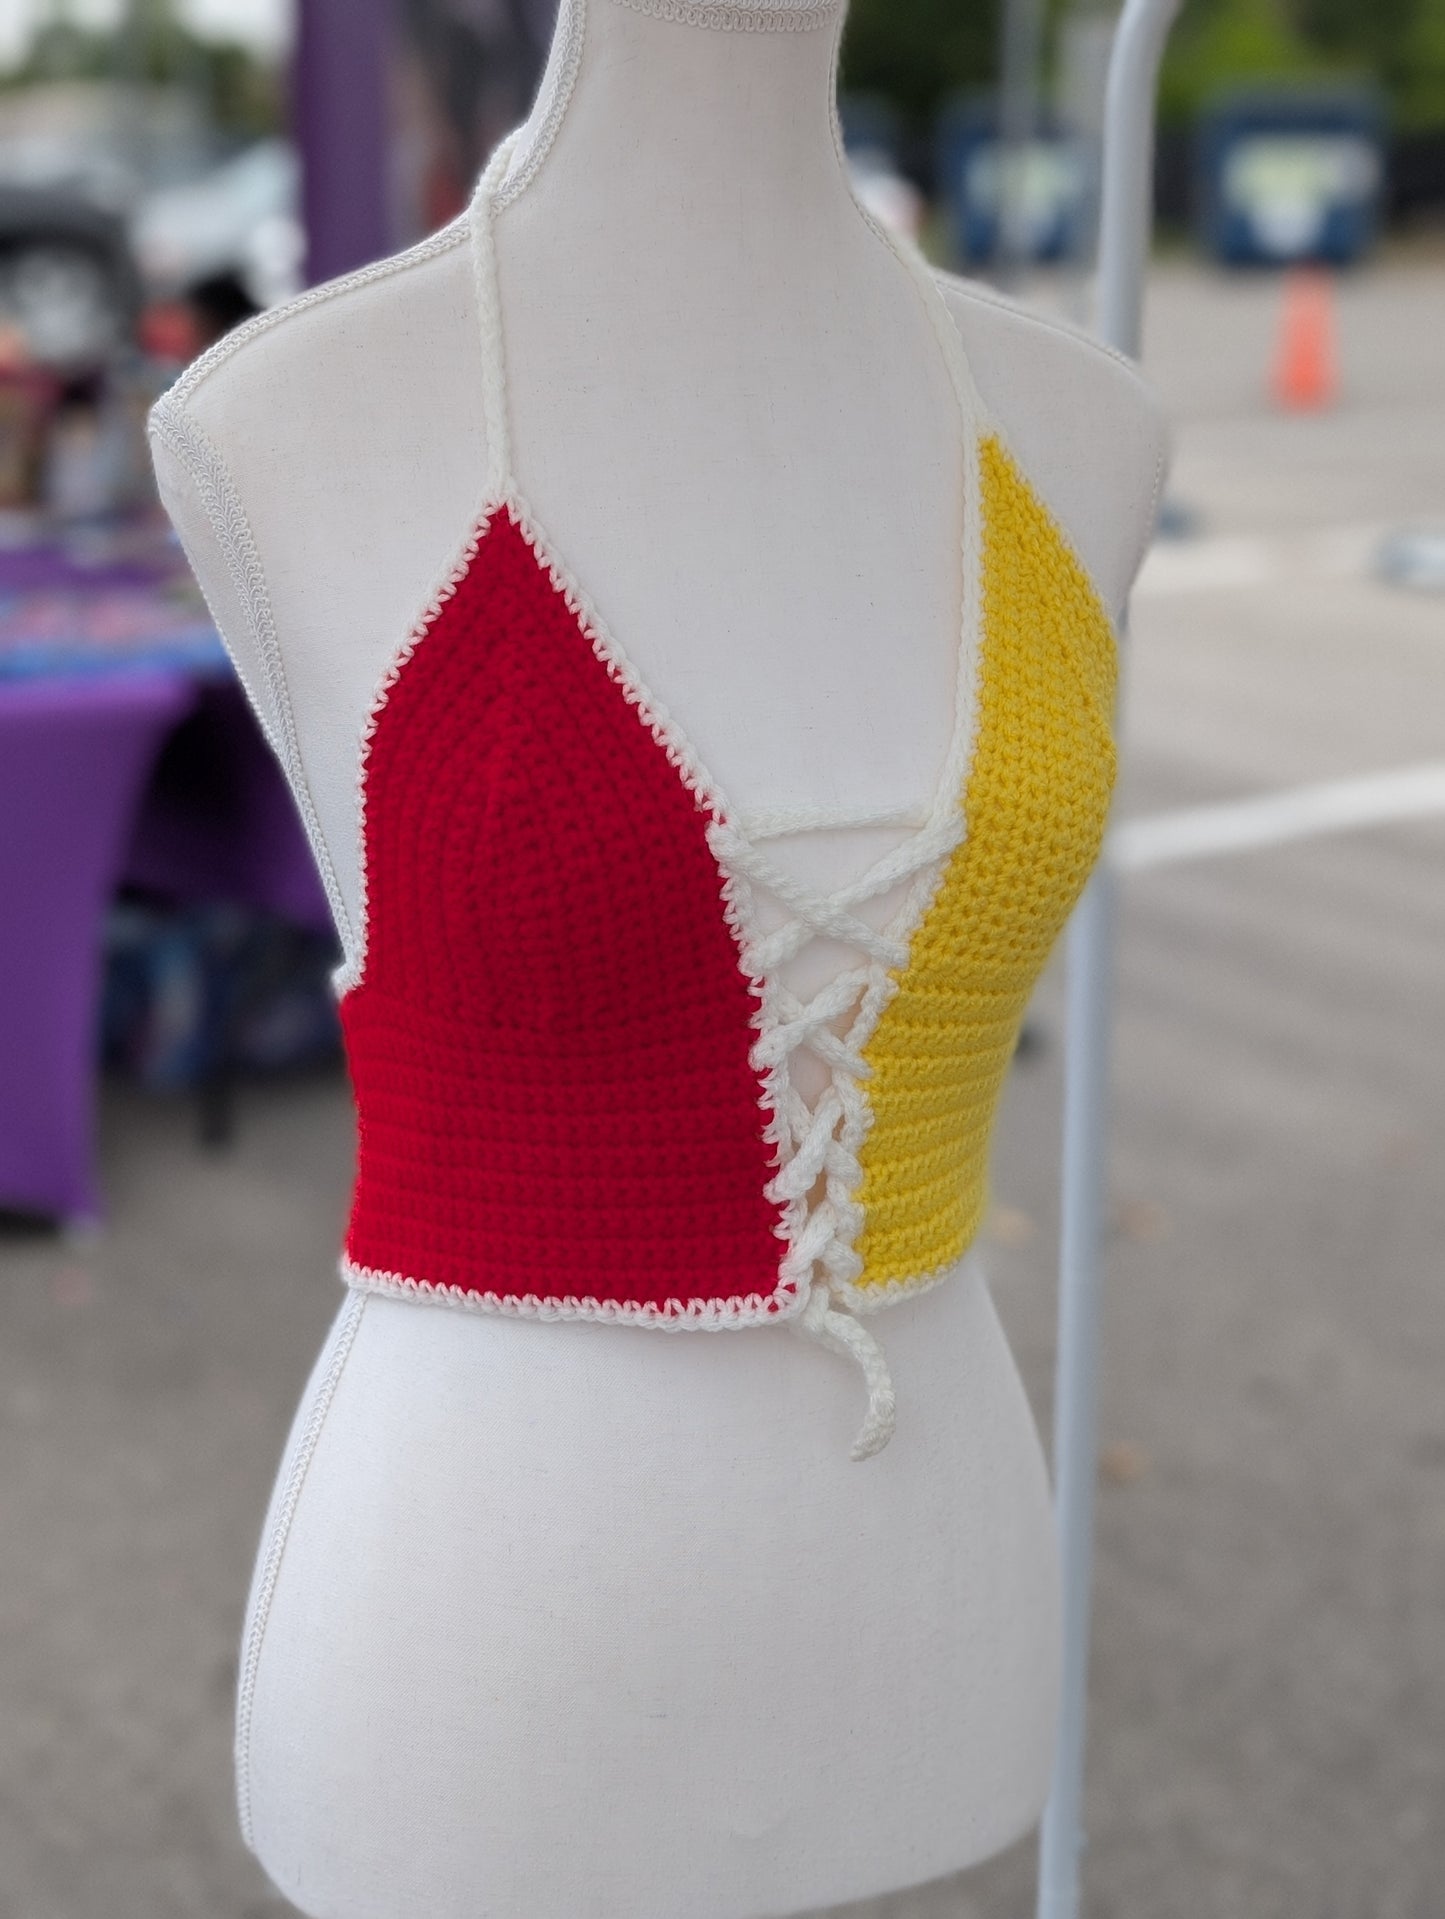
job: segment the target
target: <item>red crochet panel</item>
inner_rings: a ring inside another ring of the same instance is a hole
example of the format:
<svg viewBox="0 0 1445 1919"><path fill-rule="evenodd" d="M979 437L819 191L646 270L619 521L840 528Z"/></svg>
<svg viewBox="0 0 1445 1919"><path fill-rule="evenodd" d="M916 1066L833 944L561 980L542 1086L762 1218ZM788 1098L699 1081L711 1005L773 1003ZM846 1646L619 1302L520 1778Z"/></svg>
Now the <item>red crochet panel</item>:
<svg viewBox="0 0 1445 1919"><path fill-rule="evenodd" d="M671 1315L708 1299L725 1315L753 1295L778 1306L779 1210L763 1191L774 1169L759 1078L749 1061L755 1004L722 903L720 873L704 834L710 817L611 673L510 510L496 509L457 590L444 601L378 710L365 768L366 953L362 977L340 1006L359 1119L358 1173L345 1251L353 1267L513 1303L570 1301Z"/></svg>

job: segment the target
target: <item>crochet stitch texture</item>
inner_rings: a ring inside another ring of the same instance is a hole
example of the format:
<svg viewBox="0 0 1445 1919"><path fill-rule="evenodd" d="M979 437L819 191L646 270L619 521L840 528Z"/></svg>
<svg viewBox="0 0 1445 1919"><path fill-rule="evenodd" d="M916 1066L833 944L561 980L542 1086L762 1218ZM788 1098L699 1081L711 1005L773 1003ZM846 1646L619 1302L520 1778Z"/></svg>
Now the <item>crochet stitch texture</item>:
<svg viewBox="0 0 1445 1919"><path fill-rule="evenodd" d="M778 1209L764 1197L771 1170L750 1051L754 1005L721 904L719 874L706 840L706 816L579 630L577 620L511 513L498 507L487 521L467 571L390 687L368 748L365 781L368 945L364 976L340 1003L358 1110L358 1172L346 1251L353 1266L479 1297L676 1316L698 1302L677 1267L682 1248L697 1248L726 1286L707 1292L715 1311L758 1315L778 1285Z"/></svg>
<svg viewBox="0 0 1445 1919"><path fill-rule="evenodd" d="M860 1289L908 1290L953 1264L973 1238L986 1210L988 1146L998 1100L1031 992L1099 850L1116 769L1110 721L1117 663L1112 630L1086 575L996 436L983 444L983 644L979 667L979 723L963 804L969 831L949 861L935 900L912 938L907 965L895 974L896 992L864 1053L873 1123L862 1152Z"/></svg>
<svg viewBox="0 0 1445 1919"><path fill-rule="evenodd" d="M494 152L470 214L491 470L469 544L394 660L375 699L361 751L361 923L338 984L358 1114L358 1171L342 1269L351 1285L493 1312L707 1329L782 1321L859 1363L869 1392L854 1457L879 1451L894 1428L894 1388L866 1316L947 1276L974 1239L986 1205L989 1142L1000 1093L1031 990L1099 852L1115 773L1111 720L1116 664L1114 632L1090 579L985 414L931 272L912 244L877 230L914 277L958 396L964 474L961 622L952 748L925 820L855 883L824 896L797 884L769 858L765 841L800 826L782 815L738 816L704 769L678 721L657 705L526 507L512 478L492 213L516 136ZM861 958L806 1002L788 990L781 969L817 936L855 949ZM827 1069L828 1087L810 1106L794 1087L790 1062L804 1048ZM881 929L858 913L863 901L903 887L905 906ZM761 889L791 915L764 936L751 910Z"/></svg>

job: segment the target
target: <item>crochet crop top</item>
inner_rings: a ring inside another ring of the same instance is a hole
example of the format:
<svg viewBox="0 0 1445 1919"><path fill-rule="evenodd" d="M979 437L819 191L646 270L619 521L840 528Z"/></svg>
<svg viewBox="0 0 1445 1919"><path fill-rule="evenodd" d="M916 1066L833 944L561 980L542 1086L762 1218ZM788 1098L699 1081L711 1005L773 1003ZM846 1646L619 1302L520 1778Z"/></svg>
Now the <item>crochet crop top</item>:
<svg viewBox="0 0 1445 1919"><path fill-rule="evenodd" d="M358 1169L342 1267L349 1284L493 1312L713 1330L786 1322L859 1361L870 1396L854 1457L878 1451L894 1426L894 1389L865 1317L948 1276L975 1237L985 1207L988 1142L998 1099L1030 991L1099 850L1113 779L1114 635L1096 590L979 405L956 330L921 254L889 234L928 308L959 405L964 472L962 617L952 748L926 820L856 883L824 896L798 885L768 857L769 820L741 820L699 761L678 719L658 707L519 494L512 478L491 204L516 135L493 154L470 211L485 376L490 476L465 550L384 675L362 740L361 932L337 983L358 1115ZM783 984L778 969L819 934L849 945L858 962L805 1002ZM792 1085L790 1059L805 1047L829 1069L827 1087L811 1106ZM880 931L854 909L906 881L905 904ZM781 929L758 933L751 902L764 887L791 912Z"/></svg>

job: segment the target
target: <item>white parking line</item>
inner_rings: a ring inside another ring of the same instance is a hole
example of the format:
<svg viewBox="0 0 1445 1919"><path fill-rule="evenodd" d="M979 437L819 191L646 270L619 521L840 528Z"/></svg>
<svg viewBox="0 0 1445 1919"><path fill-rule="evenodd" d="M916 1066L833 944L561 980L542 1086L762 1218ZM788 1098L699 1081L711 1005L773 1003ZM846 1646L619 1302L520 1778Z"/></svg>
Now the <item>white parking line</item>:
<svg viewBox="0 0 1445 1919"><path fill-rule="evenodd" d="M1352 523L1263 538L1243 535L1156 542L1147 555L1131 597L1147 600L1204 591L1248 588L1298 579L1368 577L1388 528L1384 523Z"/></svg>
<svg viewBox="0 0 1445 1919"><path fill-rule="evenodd" d="M1246 800L1180 810L1123 821L1110 834L1110 857L1115 868L1136 871L1184 860L1266 847L1334 832L1445 814L1445 762L1432 762L1373 775L1299 787Z"/></svg>

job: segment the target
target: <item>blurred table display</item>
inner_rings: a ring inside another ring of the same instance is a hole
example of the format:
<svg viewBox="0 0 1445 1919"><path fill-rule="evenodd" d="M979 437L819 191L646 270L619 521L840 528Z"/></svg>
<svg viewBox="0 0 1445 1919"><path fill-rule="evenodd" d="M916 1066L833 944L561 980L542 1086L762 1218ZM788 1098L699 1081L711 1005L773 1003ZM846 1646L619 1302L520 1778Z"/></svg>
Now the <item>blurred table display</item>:
<svg viewBox="0 0 1445 1919"><path fill-rule="evenodd" d="M94 1218L100 1206L94 1160L94 1028L102 977L104 916L116 885L134 810L159 741L188 705L189 691L180 677L154 671L104 679L32 681L0 688L0 891L5 901L5 937L0 943L0 1203L80 1222Z"/></svg>
<svg viewBox="0 0 1445 1919"><path fill-rule="evenodd" d="M51 417L58 397L59 384L51 374L20 359L0 327L0 511L21 508L34 498L39 488Z"/></svg>
<svg viewBox="0 0 1445 1919"><path fill-rule="evenodd" d="M43 537L18 544L14 525L0 528L0 684L34 680L69 681L167 672L191 687L186 716L159 756L138 820L125 877L184 899L215 898L241 902L315 928L329 926L329 915L290 796L252 717L227 655L170 530L152 519Z"/></svg>
<svg viewBox="0 0 1445 1919"><path fill-rule="evenodd" d="M241 1070L307 1063L337 1047L329 974L337 954L327 906L295 808L155 496L144 424L151 404L182 364L256 306L236 277L235 234L216 227L223 201L285 190L286 154L256 149L217 180L221 193L193 191L153 204L139 234L172 261L167 304L146 309L125 222L68 188L0 183L0 757L0 896L6 903L0 955L0 1206L81 1220L100 1209L94 1159L94 1087L99 1053L150 1087L195 1089L209 1138L229 1130L229 1086Z"/></svg>
<svg viewBox="0 0 1445 1919"><path fill-rule="evenodd" d="M0 1021L0 1205L81 1218L97 1211L91 1116L101 1005L107 1054L152 1086L192 1086L202 1095L204 1129L214 1138L228 1130L228 1086L242 1068L303 1063L335 1049L327 974L335 958L329 911L299 819L173 536L153 517L57 528L34 514L0 514L0 735L5 739L5 805L0 814L0 878L7 900ZM65 892L67 911L44 907L46 874ZM53 1125L38 1126L35 1114L54 1108Z"/></svg>
<svg viewBox="0 0 1445 1919"><path fill-rule="evenodd" d="M38 520L15 516L0 522L0 680L59 674L70 676L164 667L208 677L230 676L226 653L172 538L148 522L73 529L61 535L45 532Z"/></svg>

